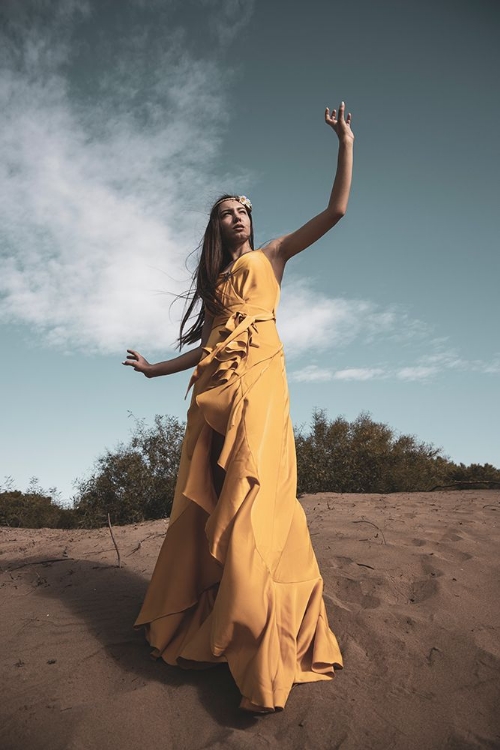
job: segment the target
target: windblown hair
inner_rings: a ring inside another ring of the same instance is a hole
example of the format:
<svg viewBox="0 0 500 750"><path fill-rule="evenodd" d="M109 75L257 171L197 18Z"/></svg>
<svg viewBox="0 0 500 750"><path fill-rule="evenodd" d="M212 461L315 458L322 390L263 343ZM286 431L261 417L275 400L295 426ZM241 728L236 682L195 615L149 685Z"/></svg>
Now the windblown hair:
<svg viewBox="0 0 500 750"><path fill-rule="evenodd" d="M215 316L220 314L224 311L224 307L217 295L217 286L220 274L231 262L232 258L227 248L223 246L219 215L219 205L222 200L234 198L233 195L226 194L221 196L214 204L211 210L208 224L198 249L201 249L198 264L193 274L191 287L185 295L179 295L186 300L185 311L181 323L178 341L180 347L197 342L201 337L206 311L211 315ZM254 249L253 226L251 213L247 211L250 217L250 246ZM189 322L195 316L194 321L186 331L185 329ZM200 310L196 312L201 303Z"/></svg>

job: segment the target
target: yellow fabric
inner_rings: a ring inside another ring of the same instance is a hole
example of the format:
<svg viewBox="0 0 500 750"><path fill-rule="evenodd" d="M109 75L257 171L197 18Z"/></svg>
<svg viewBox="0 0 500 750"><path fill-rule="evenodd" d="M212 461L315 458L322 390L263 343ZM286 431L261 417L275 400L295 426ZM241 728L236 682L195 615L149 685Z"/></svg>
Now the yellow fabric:
<svg viewBox="0 0 500 750"><path fill-rule="evenodd" d="M189 384L194 386L170 523L136 627L144 626L155 656L186 668L202 668L226 660L243 697L241 707L259 707L271 710L284 707L293 683L330 679L343 664L336 638L329 628L323 598L323 584L309 536L305 515L296 497L296 463L282 345L275 326L275 312L279 299L279 287L269 260L260 250L241 255L229 274L221 274L219 291L228 313L215 320L204 354ZM225 437L219 463L226 473L219 500L213 487L210 452L213 429Z"/></svg>

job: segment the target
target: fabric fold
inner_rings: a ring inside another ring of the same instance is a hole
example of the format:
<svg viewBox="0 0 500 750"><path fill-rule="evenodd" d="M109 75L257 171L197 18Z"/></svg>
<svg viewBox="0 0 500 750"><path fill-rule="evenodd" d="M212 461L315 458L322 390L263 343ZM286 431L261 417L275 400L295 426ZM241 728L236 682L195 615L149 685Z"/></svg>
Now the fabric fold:
<svg viewBox="0 0 500 750"><path fill-rule="evenodd" d="M274 313L264 311L256 314L247 314L241 309L233 313L225 322L220 331L221 340L215 347L206 349L207 353L195 369L189 382L187 392L191 389L205 368L212 364L213 360L218 360L218 365L212 376L213 381L212 385L227 382L231 376L241 373L241 369L244 365L249 346L259 346L253 342L253 335L257 330L256 323L275 319Z"/></svg>

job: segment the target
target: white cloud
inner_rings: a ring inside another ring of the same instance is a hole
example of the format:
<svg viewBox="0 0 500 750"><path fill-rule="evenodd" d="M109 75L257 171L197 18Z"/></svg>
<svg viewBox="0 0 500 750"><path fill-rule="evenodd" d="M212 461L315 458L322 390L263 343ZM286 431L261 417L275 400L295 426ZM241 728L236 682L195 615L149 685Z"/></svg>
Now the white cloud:
<svg viewBox="0 0 500 750"><path fill-rule="evenodd" d="M447 349L443 347L443 340L437 339L432 342L436 348L436 352L419 357L416 364L417 365L400 369L396 374L400 379L419 380L427 380L446 371L472 372L484 374L500 374L500 355L493 355L492 360L470 359L461 356L455 349Z"/></svg>
<svg viewBox="0 0 500 750"><path fill-rule="evenodd" d="M338 369L323 367L313 364L291 372L289 379L294 382L362 381L388 379L395 379L410 382L427 383L438 376L451 371L473 372L489 375L500 375L500 359L497 355L489 362L482 360L468 360L460 357L453 351L446 351L420 357L414 364L405 366L391 367L387 365L372 367L358 367Z"/></svg>
<svg viewBox="0 0 500 750"><path fill-rule="evenodd" d="M296 382L323 382L330 381L333 376L330 370L313 365L310 365L292 373L289 379Z"/></svg>
<svg viewBox="0 0 500 750"><path fill-rule="evenodd" d="M401 380L412 381L421 381L428 380L439 372L439 368L430 366L417 366L410 367L405 367L396 371L396 377Z"/></svg>
<svg viewBox="0 0 500 750"><path fill-rule="evenodd" d="M309 365L301 369L292 373L289 379L295 382L325 382L334 380L351 381L364 381L386 377L387 374L385 369L377 367L365 368L348 368L336 371L325 368L321 368L315 365Z"/></svg>
<svg viewBox="0 0 500 750"><path fill-rule="evenodd" d="M154 44L144 29L128 28L130 56L121 55L118 65L105 67L94 82L99 87L86 97L75 95L73 81L61 74L65 66L68 71L79 48L71 39L82 13L93 11L91 5L64 1L49 7L50 23L29 21L17 13L0 38L0 212L2 257L0 321L28 323L49 343L71 350L122 351L125 346L147 346L148 351L167 349L178 334L178 323L168 316L172 295L157 294L159 286L174 294L185 290L190 281L184 265L187 251L195 247L207 217L193 210L209 204L215 193L215 178L210 176L227 114L223 71L214 61L194 59L167 29Z"/></svg>
<svg viewBox="0 0 500 750"><path fill-rule="evenodd" d="M500 358L496 358L496 359L489 363L483 362L481 364L481 371L486 374L500 374Z"/></svg>
<svg viewBox="0 0 500 750"><path fill-rule="evenodd" d="M386 374L385 370L381 368L347 368L347 369L336 371L332 377L336 380L354 380L359 381L372 380L372 379L384 377Z"/></svg>
<svg viewBox="0 0 500 750"><path fill-rule="evenodd" d="M411 319L406 311L397 305L381 306L368 300L363 300L328 297L314 289L311 280L284 277L282 298L278 315L278 326L289 358L311 350L326 350L334 347L345 346L358 338L367 344L381 336L400 340L413 338L418 334L421 338L427 330L425 324L415 319Z"/></svg>

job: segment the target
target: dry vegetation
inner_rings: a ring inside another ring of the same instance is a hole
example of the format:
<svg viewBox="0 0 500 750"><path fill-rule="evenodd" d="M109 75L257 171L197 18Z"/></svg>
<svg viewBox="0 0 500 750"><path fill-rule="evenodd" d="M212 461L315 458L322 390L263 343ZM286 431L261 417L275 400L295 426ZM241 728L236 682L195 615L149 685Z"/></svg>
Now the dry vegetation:
<svg viewBox="0 0 500 750"><path fill-rule="evenodd" d="M147 426L143 420L137 420L130 441L99 457L90 476L78 483L72 507L63 507L59 502L55 488L46 493L34 479L25 493L14 489L8 483L0 493L0 526L46 528L97 528L105 525L109 514L113 523L120 525L168 517L172 504L185 424L173 417L157 415L152 426ZM362 414L351 423L342 417L330 421L324 411L316 411L308 430L300 429L296 432L299 494L322 492L361 493L420 492L444 487L467 488L500 487L500 470L489 464L457 465L444 456L441 450L410 435L399 435L387 425L373 421L369 414Z"/></svg>

